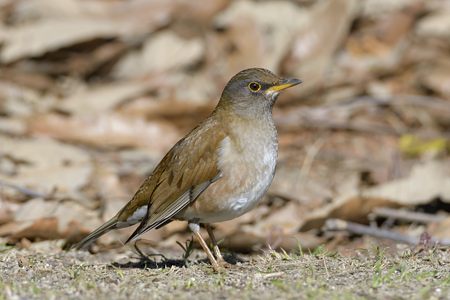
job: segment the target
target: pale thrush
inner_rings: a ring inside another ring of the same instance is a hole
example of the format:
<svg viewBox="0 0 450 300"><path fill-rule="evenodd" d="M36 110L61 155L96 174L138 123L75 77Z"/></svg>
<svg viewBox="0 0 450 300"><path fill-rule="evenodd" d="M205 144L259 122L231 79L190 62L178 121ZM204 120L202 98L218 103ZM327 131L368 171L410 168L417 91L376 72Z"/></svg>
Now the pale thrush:
<svg viewBox="0 0 450 300"><path fill-rule="evenodd" d="M299 79L284 79L265 69L254 68L241 71L228 82L215 109L210 116L174 145L157 166L149 177L144 181L131 200L111 219L83 239L75 248L83 248L102 235L110 230L131 226L140 222L140 224L126 242L133 241L146 231L160 227L174 220L187 220L189 227L206 253L216 271L223 259L209 224L228 220L238 217L252 209L267 190L274 176L278 150L277 133L272 116L272 108L280 91L301 83ZM214 256L200 234L200 225L204 223L213 244Z"/></svg>

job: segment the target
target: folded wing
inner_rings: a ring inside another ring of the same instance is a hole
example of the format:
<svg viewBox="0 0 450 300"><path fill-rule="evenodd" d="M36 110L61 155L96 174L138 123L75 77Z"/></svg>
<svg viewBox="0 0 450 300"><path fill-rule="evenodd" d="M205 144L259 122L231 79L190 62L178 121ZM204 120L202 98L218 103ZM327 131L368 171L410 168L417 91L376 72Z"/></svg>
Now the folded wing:
<svg viewBox="0 0 450 300"><path fill-rule="evenodd" d="M195 129L184 139L180 141L173 147L156 168L153 173L143 184L136 194L134 198L147 197L148 201L148 207L146 216L139 226L126 242L128 242L135 239L145 232L154 228L158 228L171 221L174 216L185 208L191 203L214 182L220 179L221 173L218 167L218 158L221 141L226 137L226 133L212 124L208 124L211 126L200 126Z"/></svg>

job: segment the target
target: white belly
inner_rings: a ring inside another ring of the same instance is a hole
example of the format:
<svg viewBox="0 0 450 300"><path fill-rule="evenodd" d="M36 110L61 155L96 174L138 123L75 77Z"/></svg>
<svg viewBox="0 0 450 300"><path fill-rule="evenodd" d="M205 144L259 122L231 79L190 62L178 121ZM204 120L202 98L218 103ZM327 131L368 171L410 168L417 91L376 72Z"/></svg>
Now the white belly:
<svg viewBox="0 0 450 300"><path fill-rule="evenodd" d="M267 143L257 143L253 145L250 139L244 141L246 151L241 151L242 149L232 145L229 138L224 139L221 146L219 157L219 168L223 175L221 179L211 185L197 201L205 205L209 201L215 201L214 209L206 210L202 210L199 203L199 209L187 210L183 217L187 219L196 219L203 223L214 223L229 220L240 216L255 207L270 185L274 176L277 157L277 145L276 136L272 139L268 139Z"/></svg>
<svg viewBox="0 0 450 300"><path fill-rule="evenodd" d="M254 208L265 193L269 187L272 181L273 177L273 170L270 174L266 173L259 177L259 182L247 191L238 194L228 199L223 199L223 205L217 213L208 215L203 217L201 221L203 223L210 223L221 222L239 217Z"/></svg>

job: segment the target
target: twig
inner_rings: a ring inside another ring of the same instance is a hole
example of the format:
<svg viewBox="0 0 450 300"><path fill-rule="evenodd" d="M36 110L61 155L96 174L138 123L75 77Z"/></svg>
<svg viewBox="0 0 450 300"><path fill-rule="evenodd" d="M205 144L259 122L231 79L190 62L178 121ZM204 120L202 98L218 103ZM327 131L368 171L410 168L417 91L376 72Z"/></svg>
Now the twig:
<svg viewBox="0 0 450 300"><path fill-rule="evenodd" d="M327 275L327 278L330 278L330 276L326 262L325 257L322 257L322 258L324 265L325 270Z"/></svg>
<svg viewBox="0 0 450 300"><path fill-rule="evenodd" d="M22 187L18 185L0 180L0 186L6 187L14 189L28 197L34 198L38 198L38 197L42 198L46 198L49 196L35 191L34 191L25 187Z"/></svg>
<svg viewBox="0 0 450 300"><path fill-rule="evenodd" d="M305 178L309 173L310 171L315 158L318 154L323 146L325 142L325 138L323 137L319 137L311 146L307 148L306 152L306 156L304 160L301 168L299 173L301 179Z"/></svg>
<svg viewBox="0 0 450 300"><path fill-rule="evenodd" d="M394 209L390 208L380 207L373 210L371 218L382 217L408 221L412 222L425 223L425 224L435 222L439 222L444 220L448 217L442 215L438 215L418 212L415 212L402 209Z"/></svg>
<svg viewBox="0 0 450 300"><path fill-rule="evenodd" d="M417 245L421 242L420 237L416 237L403 234L393 231L381 229L377 227L373 227L359 224L338 219L328 219L325 224L325 229L332 231L345 231L356 234L373 236L379 238L388 239L403 243L414 245ZM430 242L434 244L438 244L444 246L450 246L450 239L439 239L431 238Z"/></svg>
<svg viewBox="0 0 450 300"><path fill-rule="evenodd" d="M283 272L276 272L274 273L269 273L265 274L257 273L255 275L256 278L261 279L267 279L271 278L278 277L285 275L285 273Z"/></svg>

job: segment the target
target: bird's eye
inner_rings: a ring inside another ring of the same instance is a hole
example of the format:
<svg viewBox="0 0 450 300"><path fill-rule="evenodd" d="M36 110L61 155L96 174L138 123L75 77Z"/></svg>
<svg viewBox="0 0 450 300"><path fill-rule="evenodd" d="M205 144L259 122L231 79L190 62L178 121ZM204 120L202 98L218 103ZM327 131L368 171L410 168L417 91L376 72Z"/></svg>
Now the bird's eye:
<svg viewBox="0 0 450 300"><path fill-rule="evenodd" d="M261 85L259 83L255 82L252 82L248 84L248 88L253 92L257 92L261 89Z"/></svg>

